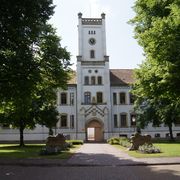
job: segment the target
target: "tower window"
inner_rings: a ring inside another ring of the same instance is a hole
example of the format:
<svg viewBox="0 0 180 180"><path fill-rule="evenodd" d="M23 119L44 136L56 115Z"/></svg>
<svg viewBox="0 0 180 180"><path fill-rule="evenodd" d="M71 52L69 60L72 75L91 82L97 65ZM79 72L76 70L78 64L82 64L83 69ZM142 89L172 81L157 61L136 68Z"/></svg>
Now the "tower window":
<svg viewBox="0 0 180 180"><path fill-rule="evenodd" d="M96 84L96 81L95 76L92 76L91 79L91 84L94 85Z"/></svg>
<svg viewBox="0 0 180 180"><path fill-rule="evenodd" d="M84 84L87 85L89 85L89 77L87 76L85 76L84 80Z"/></svg>
<svg viewBox="0 0 180 180"><path fill-rule="evenodd" d="M101 85L102 83L102 77L100 76L99 75L97 79L98 81L98 85Z"/></svg>
<svg viewBox="0 0 180 180"><path fill-rule="evenodd" d="M90 50L90 58L95 58L95 51L94 50Z"/></svg>
<svg viewBox="0 0 180 180"><path fill-rule="evenodd" d="M97 92L97 103L103 103L103 93L101 92Z"/></svg>
<svg viewBox="0 0 180 180"><path fill-rule="evenodd" d="M91 93L89 92L85 92L84 95L84 103L86 104L90 104L91 102Z"/></svg>

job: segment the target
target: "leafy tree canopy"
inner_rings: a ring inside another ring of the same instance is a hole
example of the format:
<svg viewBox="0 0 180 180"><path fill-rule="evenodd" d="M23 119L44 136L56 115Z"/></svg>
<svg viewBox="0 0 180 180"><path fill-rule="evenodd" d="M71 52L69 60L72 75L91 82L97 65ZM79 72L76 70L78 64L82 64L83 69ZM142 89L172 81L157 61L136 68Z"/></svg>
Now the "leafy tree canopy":
<svg viewBox="0 0 180 180"><path fill-rule="evenodd" d="M141 112L139 118L144 121L152 121L157 124L163 122L167 124L171 129L172 123L176 121L179 117L180 95L180 19L180 0L137 0L134 7L134 11L136 12L136 16L129 22L135 26L135 38L137 38L139 44L143 47L145 54L146 60L142 64L138 70L136 70L136 81L133 92L137 96L136 105L137 112ZM145 100L146 109L142 104ZM153 119L152 114L155 114ZM171 130L170 131L172 136Z"/></svg>
<svg viewBox="0 0 180 180"><path fill-rule="evenodd" d="M0 13L0 25L1 29L0 33L0 110L1 122L8 123L20 129L20 145L23 145L23 130L26 128L34 128L37 122L42 122L44 117L43 112L51 110L56 114L54 107L56 100L56 88L60 87L65 88L68 78L70 62L70 54L66 49L61 47L60 41L61 39L57 36L54 28L50 25L47 22L53 14L54 5L52 4L52 0L21 0L17 1L11 0L7 1L5 0L1 0ZM52 118L52 121L56 121L56 118Z"/></svg>

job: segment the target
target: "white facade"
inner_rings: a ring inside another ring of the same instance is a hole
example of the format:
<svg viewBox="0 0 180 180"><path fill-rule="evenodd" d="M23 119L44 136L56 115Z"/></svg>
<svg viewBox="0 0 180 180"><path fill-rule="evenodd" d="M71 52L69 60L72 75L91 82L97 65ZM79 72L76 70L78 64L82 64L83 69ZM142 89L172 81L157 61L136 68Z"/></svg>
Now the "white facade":
<svg viewBox="0 0 180 180"><path fill-rule="evenodd" d="M66 91L58 90L57 95L57 109L59 112L59 122L54 130L55 134L60 133L66 134L69 139L76 139L100 141L107 139L113 136L125 136L130 137L135 131L135 115L133 111L133 103L130 94L133 70L124 70L120 69L112 70L109 69L109 56L107 56L106 47L105 15L103 13L100 18L82 18L82 14L79 12L78 17L79 22L78 27L78 52L77 61L76 82L70 82ZM32 131L25 130L25 140L45 140L48 135L48 129L42 126L38 126ZM169 133L168 128L163 125L160 127L154 127L150 124L146 129L142 130L142 133L150 134L153 137L166 137ZM12 129L0 127L0 141L13 140L19 140L19 131ZM173 132L175 137L180 135L180 126L173 126Z"/></svg>

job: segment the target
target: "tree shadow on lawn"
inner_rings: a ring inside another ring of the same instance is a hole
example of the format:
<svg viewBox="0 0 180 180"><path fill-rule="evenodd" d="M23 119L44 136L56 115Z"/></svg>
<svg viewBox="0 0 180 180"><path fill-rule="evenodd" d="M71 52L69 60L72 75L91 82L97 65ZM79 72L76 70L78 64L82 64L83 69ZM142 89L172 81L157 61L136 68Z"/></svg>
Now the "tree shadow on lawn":
<svg viewBox="0 0 180 180"><path fill-rule="evenodd" d="M0 158L13 158L11 159L20 158L31 158L46 159L66 159L70 158L73 154L74 153L69 150L71 149L64 150L57 154L47 155L40 155L40 153L43 147L45 147L45 144L33 144L35 145L28 144L23 147L21 147L18 145L11 145L7 144L9 145L0 145ZM70 148L72 149L72 150L77 148L77 146L74 146Z"/></svg>
<svg viewBox="0 0 180 180"><path fill-rule="evenodd" d="M22 158L37 157L38 155L38 154L44 145L27 145L23 147L21 147L18 145L1 145L0 148L0 157L17 158Z"/></svg>

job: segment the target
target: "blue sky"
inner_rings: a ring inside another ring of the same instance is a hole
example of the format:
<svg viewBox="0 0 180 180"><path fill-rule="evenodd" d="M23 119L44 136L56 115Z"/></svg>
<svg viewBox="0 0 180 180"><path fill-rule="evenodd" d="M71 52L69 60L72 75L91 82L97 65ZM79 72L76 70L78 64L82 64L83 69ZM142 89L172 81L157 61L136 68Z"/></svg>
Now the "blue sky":
<svg viewBox="0 0 180 180"><path fill-rule="evenodd" d="M93 17L100 18L103 11L106 15L106 28L107 50L107 54L110 58L110 69L126 69L137 68L144 58L142 48L138 45L137 40L133 38L134 34L133 31L133 27L126 22L135 15L132 9L135 0L54 0L55 6L56 4L55 13L49 22L57 29L57 34L62 38L61 45L66 48L72 54L71 59L74 64L72 68L75 69L76 67L76 57L78 54L78 35L77 31L78 19L77 13L82 12L84 18Z"/></svg>

